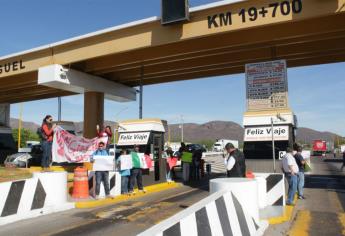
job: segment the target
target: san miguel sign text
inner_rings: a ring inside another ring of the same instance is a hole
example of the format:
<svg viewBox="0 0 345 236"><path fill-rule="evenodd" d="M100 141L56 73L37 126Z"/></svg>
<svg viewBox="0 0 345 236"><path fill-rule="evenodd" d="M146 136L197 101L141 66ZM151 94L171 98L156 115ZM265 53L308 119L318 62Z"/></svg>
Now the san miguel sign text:
<svg viewBox="0 0 345 236"><path fill-rule="evenodd" d="M7 73L14 71L18 71L24 69L25 69L25 65L24 65L22 60L17 60L19 61L14 61L1 64L0 65L0 74Z"/></svg>

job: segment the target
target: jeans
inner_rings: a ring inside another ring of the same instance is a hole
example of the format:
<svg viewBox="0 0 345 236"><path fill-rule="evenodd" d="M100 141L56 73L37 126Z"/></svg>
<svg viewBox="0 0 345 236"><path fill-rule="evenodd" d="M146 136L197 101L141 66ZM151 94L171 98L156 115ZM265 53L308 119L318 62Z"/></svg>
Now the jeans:
<svg viewBox="0 0 345 236"><path fill-rule="evenodd" d="M199 180L200 178L200 162L195 162L192 166L192 176L194 180Z"/></svg>
<svg viewBox="0 0 345 236"><path fill-rule="evenodd" d="M287 204L292 204L294 199L294 196L297 190L298 175L292 175L289 173L285 174L285 175L289 185L288 191L288 195Z"/></svg>
<svg viewBox="0 0 345 236"><path fill-rule="evenodd" d="M183 167L182 166L183 170L183 181L185 182L189 181L190 177L190 163L186 162L184 162L182 163Z"/></svg>
<svg viewBox="0 0 345 236"><path fill-rule="evenodd" d="M128 192L129 176L121 176L121 193L124 194L128 193Z"/></svg>
<svg viewBox="0 0 345 236"><path fill-rule="evenodd" d="M172 181L172 168L171 170L168 164L166 166L166 180L168 181Z"/></svg>
<svg viewBox="0 0 345 236"><path fill-rule="evenodd" d="M134 168L132 169L131 170L130 183L129 188L129 192L132 192L134 189L135 181L137 181L137 185L139 190L143 190L142 177L142 169L138 168Z"/></svg>
<svg viewBox="0 0 345 236"><path fill-rule="evenodd" d="M96 171L95 176L96 174L96 195L99 195L100 193L100 187L102 181L104 186L105 192L105 194L108 195L110 194L109 183L109 172L107 171Z"/></svg>
<svg viewBox="0 0 345 236"><path fill-rule="evenodd" d="M305 177L304 172L299 172L298 175L298 187L297 185L298 192L298 196L303 196L303 192L304 184Z"/></svg>
<svg viewBox="0 0 345 236"><path fill-rule="evenodd" d="M41 166L44 168L46 168L50 166L50 164L52 153L52 142L44 141L42 143L43 155L41 161Z"/></svg>

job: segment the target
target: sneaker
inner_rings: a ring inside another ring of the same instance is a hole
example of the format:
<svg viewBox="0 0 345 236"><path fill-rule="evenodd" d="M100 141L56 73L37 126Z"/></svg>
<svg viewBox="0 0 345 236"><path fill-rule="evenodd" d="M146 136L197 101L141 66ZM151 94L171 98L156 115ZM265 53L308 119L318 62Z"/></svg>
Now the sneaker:
<svg viewBox="0 0 345 236"><path fill-rule="evenodd" d="M146 193L146 190L142 189L143 190L139 190L139 192L144 193Z"/></svg>
<svg viewBox="0 0 345 236"><path fill-rule="evenodd" d="M293 203L286 203L286 205L291 206L295 206L295 204Z"/></svg>
<svg viewBox="0 0 345 236"><path fill-rule="evenodd" d="M299 196L298 199L307 199L303 196Z"/></svg>
<svg viewBox="0 0 345 236"><path fill-rule="evenodd" d="M106 198L113 198L113 195L112 197L109 193L107 196L106 194Z"/></svg>
<svg viewBox="0 0 345 236"><path fill-rule="evenodd" d="M129 190L128 195L132 195L133 194L134 196L135 192L134 191L130 191Z"/></svg>
<svg viewBox="0 0 345 236"><path fill-rule="evenodd" d="M96 200L100 199L99 195L96 195L95 198Z"/></svg>

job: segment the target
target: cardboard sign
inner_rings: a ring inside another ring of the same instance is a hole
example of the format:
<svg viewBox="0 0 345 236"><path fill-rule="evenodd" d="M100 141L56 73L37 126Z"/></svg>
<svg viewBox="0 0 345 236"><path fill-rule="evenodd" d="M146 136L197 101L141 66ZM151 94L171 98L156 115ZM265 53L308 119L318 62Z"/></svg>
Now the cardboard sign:
<svg viewBox="0 0 345 236"><path fill-rule="evenodd" d="M120 170L125 170L132 169L133 167L132 159L131 155L122 155L118 158L120 158Z"/></svg>
<svg viewBox="0 0 345 236"><path fill-rule="evenodd" d="M114 165L114 157L112 156L93 156L94 161L93 166L93 171L114 171L115 166Z"/></svg>

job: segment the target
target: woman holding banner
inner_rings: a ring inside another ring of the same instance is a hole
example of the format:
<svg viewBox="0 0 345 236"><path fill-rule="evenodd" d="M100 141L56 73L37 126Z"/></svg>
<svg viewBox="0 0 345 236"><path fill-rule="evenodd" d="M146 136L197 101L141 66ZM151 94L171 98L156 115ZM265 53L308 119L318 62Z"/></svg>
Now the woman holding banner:
<svg viewBox="0 0 345 236"><path fill-rule="evenodd" d="M39 134L40 134L42 140L42 144L43 154L41 161L41 165L43 169L43 171L48 171L48 169L50 165L52 154L52 149L53 135L56 124L53 124L53 117L50 115L46 115L42 122L42 124L39 130Z"/></svg>

